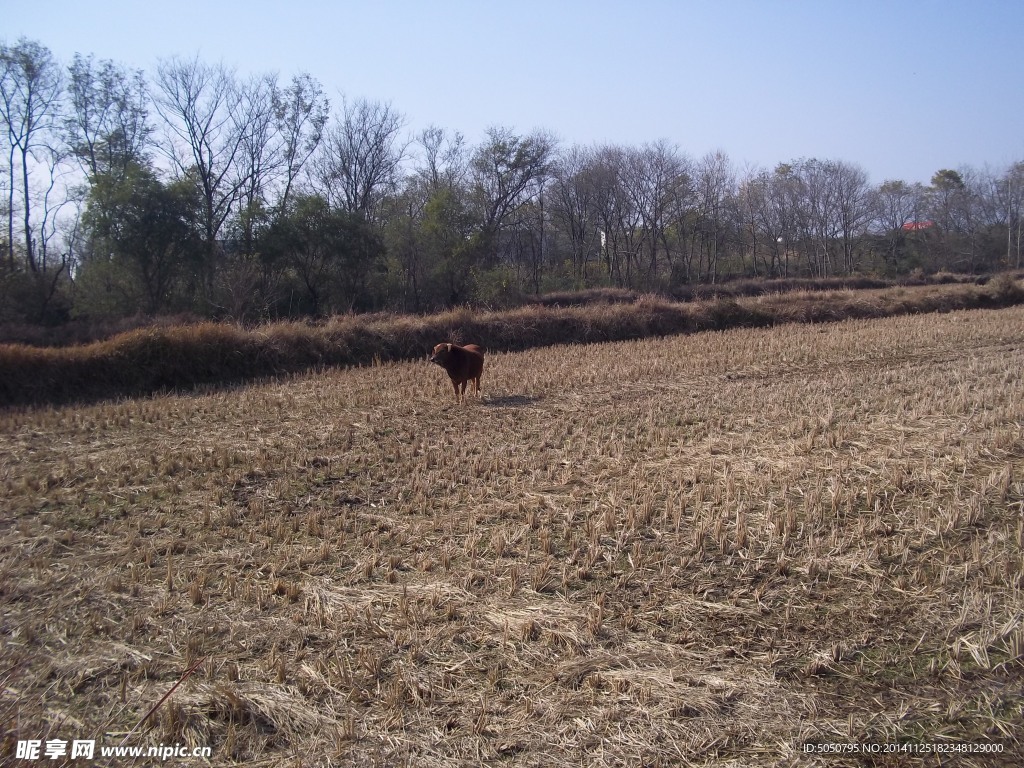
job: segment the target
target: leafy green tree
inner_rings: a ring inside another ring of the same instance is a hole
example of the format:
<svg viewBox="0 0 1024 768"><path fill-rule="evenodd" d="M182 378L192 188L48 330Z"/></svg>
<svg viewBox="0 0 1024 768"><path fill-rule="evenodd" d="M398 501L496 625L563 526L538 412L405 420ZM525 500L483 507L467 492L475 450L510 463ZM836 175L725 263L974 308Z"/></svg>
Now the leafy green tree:
<svg viewBox="0 0 1024 768"><path fill-rule="evenodd" d="M446 306L448 293L443 284L447 282L439 273L443 257L438 249L436 220L425 228L427 207L434 200L430 216L436 216L442 193L453 205L465 198L466 151L463 136L432 125L418 134L411 156L415 158L416 164L405 178L400 192L389 200L383 215L385 239L388 251L390 295L398 299L398 307L406 311L418 311ZM463 227L465 236L472 228L472 221Z"/></svg>
<svg viewBox="0 0 1024 768"><path fill-rule="evenodd" d="M938 267L955 269L964 265L958 255L964 250L962 244L965 236L968 232L967 220L968 216L968 190L962 174L958 171L949 169L941 169L933 175L927 194L930 216L937 226L938 236L935 243L937 263Z"/></svg>
<svg viewBox="0 0 1024 768"><path fill-rule="evenodd" d="M380 239L360 214L332 208L323 197L315 195L295 196L288 211L277 217L263 237L263 255L266 260L279 268L290 270L306 293L308 313L318 316L334 311L376 309L380 303L376 282L384 268L384 248Z"/></svg>
<svg viewBox="0 0 1024 768"><path fill-rule="evenodd" d="M433 282L442 306L451 306L466 302L472 298L474 277L481 264L486 241L471 212L457 191L452 188L442 188L431 197L424 208L422 230L428 258L433 267Z"/></svg>
<svg viewBox="0 0 1024 768"><path fill-rule="evenodd" d="M129 164L119 176L101 175L94 178L83 220L90 241L89 256L80 269L85 286L115 294L118 300L111 305L119 312L138 311L155 314L172 309L174 302L189 298L182 293L194 279L196 254L200 253L201 202L197 199L194 184L186 180L163 184L150 168Z"/></svg>
<svg viewBox="0 0 1024 768"><path fill-rule="evenodd" d="M419 179L413 178L403 191L390 202L383 235L386 246L390 279L389 294L397 299L397 308L403 311L419 312L425 308L428 287L427 270L429 266L422 228L422 216L426 201L425 184Z"/></svg>

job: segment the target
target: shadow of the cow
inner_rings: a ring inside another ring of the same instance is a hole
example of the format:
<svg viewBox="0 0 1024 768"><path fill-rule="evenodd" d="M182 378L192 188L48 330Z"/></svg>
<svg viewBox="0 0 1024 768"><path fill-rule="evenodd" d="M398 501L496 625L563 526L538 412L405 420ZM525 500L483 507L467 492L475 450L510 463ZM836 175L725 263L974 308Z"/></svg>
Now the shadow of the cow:
<svg viewBox="0 0 1024 768"><path fill-rule="evenodd" d="M510 395L486 396L483 401L483 405L490 407L521 407L530 405L538 402L540 398L532 395L512 394Z"/></svg>

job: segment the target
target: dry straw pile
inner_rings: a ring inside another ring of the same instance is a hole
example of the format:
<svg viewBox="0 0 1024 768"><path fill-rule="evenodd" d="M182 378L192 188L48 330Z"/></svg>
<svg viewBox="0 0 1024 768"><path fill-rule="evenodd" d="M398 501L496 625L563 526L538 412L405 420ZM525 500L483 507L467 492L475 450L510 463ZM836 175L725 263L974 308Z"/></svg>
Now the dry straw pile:
<svg viewBox="0 0 1024 768"><path fill-rule="evenodd" d="M119 742L197 660L197 669L132 737L131 743L211 745L216 765L807 765L804 741L986 745L1003 753L959 754L942 765L1020 765L1024 653L1024 307L724 332L582 346L556 346L488 357L483 399L455 408L444 372L421 361L337 370L239 389L87 406L9 410L0 415L0 494L5 499L0 548L4 761L18 739L63 737ZM822 765L938 765L937 758L908 754L818 758Z"/></svg>

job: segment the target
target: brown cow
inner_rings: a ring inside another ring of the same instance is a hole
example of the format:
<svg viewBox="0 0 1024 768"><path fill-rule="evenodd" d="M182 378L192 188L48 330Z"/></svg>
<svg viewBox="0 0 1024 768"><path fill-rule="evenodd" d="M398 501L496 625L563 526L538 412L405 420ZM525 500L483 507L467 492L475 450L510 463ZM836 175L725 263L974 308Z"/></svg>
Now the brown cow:
<svg viewBox="0 0 1024 768"><path fill-rule="evenodd" d="M470 380L474 381L476 394L480 395L480 383L484 362L483 352L479 346L473 345L460 346L450 343L443 343L436 345L429 360L445 369L451 379L455 392L457 403L460 399L460 384L461 386L461 400L464 401L467 385Z"/></svg>

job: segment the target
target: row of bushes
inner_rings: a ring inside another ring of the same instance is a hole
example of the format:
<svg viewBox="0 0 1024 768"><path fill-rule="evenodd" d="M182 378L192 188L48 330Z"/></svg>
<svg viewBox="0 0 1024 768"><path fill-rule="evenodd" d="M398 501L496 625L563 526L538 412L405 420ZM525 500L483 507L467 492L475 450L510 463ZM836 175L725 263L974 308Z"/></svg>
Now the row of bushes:
<svg viewBox="0 0 1024 768"><path fill-rule="evenodd" d="M795 322L820 322L983 307L1003 307L1024 302L1024 288L1010 276L999 277L984 286L968 285L905 287L869 291L801 292L740 299L726 298L682 304L648 296L629 303L599 303L570 307L529 306L503 312L476 312L464 308L430 316L370 315L337 317L320 324L287 322L246 329L232 324L207 322L199 324L142 328L87 345L60 348L0 345L0 406L92 400L243 381L322 368L422 358L434 344L446 340L480 344L490 351L510 351L561 343L589 343L741 327L760 327Z"/></svg>
<svg viewBox="0 0 1024 768"><path fill-rule="evenodd" d="M926 275L918 270L899 280L858 275L837 277L805 278L741 279L709 284L691 284L678 286L672 290L670 298L679 301L698 301L722 298L735 298L761 296L798 291L834 291L890 288L900 286L944 285L957 283L985 285L992 277L988 275L958 274L945 272ZM546 306L579 306L597 302L628 303L636 301L641 294L622 288L596 288L573 292L554 292L531 298L528 303Z"/></svg>

